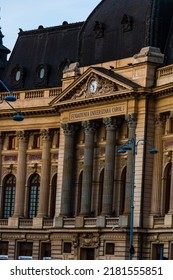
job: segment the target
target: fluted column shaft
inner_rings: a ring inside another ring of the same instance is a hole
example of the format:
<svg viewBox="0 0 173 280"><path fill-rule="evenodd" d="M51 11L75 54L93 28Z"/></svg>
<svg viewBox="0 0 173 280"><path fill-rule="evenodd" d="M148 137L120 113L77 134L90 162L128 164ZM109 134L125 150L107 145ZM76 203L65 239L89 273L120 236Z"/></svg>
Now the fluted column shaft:
<svg viewBox="0 0 173 280"><path fill-rule="evenodd" d="M19 145L18 155L17 170L16 187L15 200L15 204L13 217L23 217L24 215L24 200L25 194L26 174L26 154L28 142L28 135L26 132L22 131L18 131L17 134Z"/></svg>
<svg viewBox="0 0 173 280"><path fill-rule="evenodd" d="M40 189L39 208L38 212L37 217L43 217L48 215L49 188L50 186L50 177L51 155L50 151L51 147L51 134L49 130L43 129L45 130L41 130L42 142L43 140L42 157L41 176Z"/></svg>
<svg viewBox="0 0 173 280"><path fill-rule="evenodd" d="M92 185L93 165L94 144L94 140L95 124L93 121L85 121L81 123L85 130L85 139L84 158L83 176L82 185L81 204L81 212L80 214L84 216L90 215L91 209L91 201Z"/></svg>
<svg viewBox="0 0 173 280"><path fill-rule="evenodd" d="M111 215L112 213L113 190L114 182L114 177L115 157L115 131L117 124L116 119L108 118L106 118L102 120L106 127L106 140L105 159L105 166L104 175L103 190L102 209L102 215Z"/></svg>
<svg viewBox="0 0 173 280"><path fill-rule="evenodd" d="M60 215L63 216L69 216L71 213L71 197L72 185L74 158L74 140L75 128L74 124L62 124L62 129L63 127L65 137L64 148L64 157L63 166L62 185L61 204L61 208Z"/></svg>
<svg viewBox="0 0 173 280"><path fill-rule="evenodd" d="M161 187L162 181L161 183L162 177L162 142L163 128L164 120L159 117L158 116L155 120L155 146L159 152L154 156L153 171L152 193L151 209L151 213L155 215L157 215L161 213Z"/></svg>
<svg viewBox="0 0 173 280"><path fill-rule="evenodd" d="M134 164L134 158L133 149L130 151L128 151L127 160L127 167L126 182L125 199L125 203L124 214L130 214L131 205L132 187L135 187L133 186L132 185L132 176L134 176L133 172L134 172L133 168L132 167ZM126 116L125 114L125 119L128 125L129 130L128 139L131 141L135 136L136 127L137 123L137 118L136 114L127 114Z"/></svg>

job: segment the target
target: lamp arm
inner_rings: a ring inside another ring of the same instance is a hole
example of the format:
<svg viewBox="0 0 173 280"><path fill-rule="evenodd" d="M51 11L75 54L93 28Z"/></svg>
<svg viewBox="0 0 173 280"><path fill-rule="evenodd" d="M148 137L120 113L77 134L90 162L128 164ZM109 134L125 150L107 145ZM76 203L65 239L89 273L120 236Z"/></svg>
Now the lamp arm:
<svg viewBox="0 0 173 280"><path fill-rule="evenodd" d="M18 115L19 112L7 101L6 102Z"/></svg>
<svg viewBox="0 0 173 280"><path fill-rule="evenodd" d="M7 87L1 79L0 82L6 90L7 92L11 93L11 92Z"/></svg>

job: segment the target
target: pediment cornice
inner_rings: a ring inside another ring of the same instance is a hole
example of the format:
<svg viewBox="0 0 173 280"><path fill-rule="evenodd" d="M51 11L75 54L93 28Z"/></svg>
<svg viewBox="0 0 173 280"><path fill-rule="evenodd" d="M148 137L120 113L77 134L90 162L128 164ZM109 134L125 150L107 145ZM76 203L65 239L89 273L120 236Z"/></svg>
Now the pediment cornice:
<svg viewBox="0 0 173 280"><path fill-rule="evenodd" d="M127 79L109 70L102 68L90 68L86 71L79 77L70 85L57 97L50 103L51 106L56 107L66 106L75 104L88 103L96 102L101 99L101 100L113 97L119 98L120 96L124 95L124 98L128 94L133 93L139 86ZM93 81L95 83L95 87L92 91L92 85Z"/></svg>

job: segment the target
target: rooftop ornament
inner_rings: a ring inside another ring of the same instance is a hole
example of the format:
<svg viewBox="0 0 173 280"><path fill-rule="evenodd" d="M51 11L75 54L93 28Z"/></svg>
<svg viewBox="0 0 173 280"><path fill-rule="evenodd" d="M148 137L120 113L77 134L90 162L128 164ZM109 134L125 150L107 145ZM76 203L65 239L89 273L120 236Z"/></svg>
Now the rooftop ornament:
<svg viewBox="0 0 173 280"><path fill-rule="evenodd" d="M15 112L12 118L15 121L22 121L24 118L24 116L11 105L10 102L15 102L16 100L16 98L4 83L1 79L0 82L1 85L2 83L3 88L10 94L8 95L7 96L3 98L4 97L0 96L0 104L1 104L5 101L12 109Z"/></svg>

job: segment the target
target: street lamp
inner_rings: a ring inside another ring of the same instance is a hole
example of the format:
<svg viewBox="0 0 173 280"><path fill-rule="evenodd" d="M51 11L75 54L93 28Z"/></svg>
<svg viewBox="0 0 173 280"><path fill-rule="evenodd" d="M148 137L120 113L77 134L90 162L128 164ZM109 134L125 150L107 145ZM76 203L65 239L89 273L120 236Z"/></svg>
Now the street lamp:
<svg viewBox="0 0 173 280"><path fill-rule="evenodd" d="M128 151L132 151L132 171L131 190L131 200L130 219L130 239L129 256L129 260L132 260L132 256L134 253L133 239L134 231L133 233L134 225L134 196L135 178L135 158L137 153L137 149L138 145L140 142L148 144L151 148L149 152L152 154L156 154L158 152L156 148L147 141L143 139L138 139L140 140L136 141L136 135L135 133L134 138L129 139L127 142L122 148L118 150L118 153L124 153Z"/></svg>
<svg viewBox="0 0 173 280"><path fill-rule="evenodd" d="M16 101L16 97L15 97L4 83L1 79L0 82L7 92L9 92L9 95L4 98L1 95L0 100L0 104L2 104L4 100L11 108L12 108L15 113L12 118L13 120L18 121L22 121L24 118L25 117L13 107L10 103L11 102L12 102Z"/></svg>

